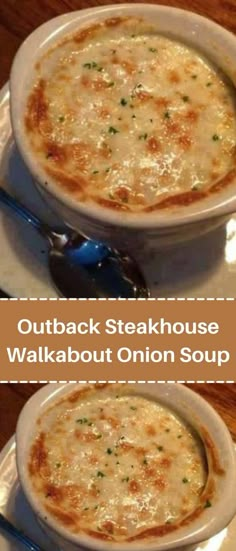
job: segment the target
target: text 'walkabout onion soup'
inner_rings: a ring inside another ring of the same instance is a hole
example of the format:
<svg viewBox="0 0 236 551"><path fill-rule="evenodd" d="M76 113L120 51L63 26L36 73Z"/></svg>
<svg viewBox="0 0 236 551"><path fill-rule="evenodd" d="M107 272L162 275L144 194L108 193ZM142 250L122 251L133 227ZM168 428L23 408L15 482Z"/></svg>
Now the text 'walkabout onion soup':
<svg viewBox="0 0 236 551"><path fill-rule="evenodd" d="M28 464L29 479L33 491L37 496L47 515L53 518L62 526L75 534L85 534L98 539L118 542L150 541L189 524L202 515L215 498L215 488L211 470L220 475L224 475L208 433L202 429L201 436L179 416L159 401L134 389L130 385L106 384L96 384L67 394L52 404L38 419L36 432L30 446Z"/></svg>
<svg viewBox="0 0 236 551"><path fill-rule="evenodd" d="M25 120L25 130L30 147L44 172L78 202L98 204L105 207L130 213L145 212L188 205L214 194L232 183L236 176L235 160L236 122L233 88L221 72L208 61L202 54L186 44L156 32L155 28L141 18L128 17L110 18L66 36L43 55L36 63L34 82L27 101Z"/></svg>

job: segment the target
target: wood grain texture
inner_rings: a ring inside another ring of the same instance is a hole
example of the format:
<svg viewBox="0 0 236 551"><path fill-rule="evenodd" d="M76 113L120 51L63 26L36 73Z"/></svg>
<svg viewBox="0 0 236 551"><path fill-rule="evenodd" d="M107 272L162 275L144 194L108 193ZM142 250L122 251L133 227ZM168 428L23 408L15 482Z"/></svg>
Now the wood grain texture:
<svg viewBox="0 0 236 551"><path fill-rule="evenodd" d="M104 0L88 0L90 1L79 0L0 0L0 7L0 87L9 77L9 72L14 55L22 41L38 26L53 17L71 11L101 5L118 4L123 2L112 2ZM187 9L208 17L227 28L232 32L236 32L236 0L160 0L149 2L154 4L174 6L183 9Z"/></svg>
<svg viewBox="0 0 236 551"><path fill-rule="evenodd" d="M22 408L31 395L43 386L39 384L8 384L2 383L0 386L0 450L3 447L15 431L18 416ZM200 394L212 405L221 416L228 427L235 441L236 441L236 383L234 384L196 384L186 385Z"/></svg>

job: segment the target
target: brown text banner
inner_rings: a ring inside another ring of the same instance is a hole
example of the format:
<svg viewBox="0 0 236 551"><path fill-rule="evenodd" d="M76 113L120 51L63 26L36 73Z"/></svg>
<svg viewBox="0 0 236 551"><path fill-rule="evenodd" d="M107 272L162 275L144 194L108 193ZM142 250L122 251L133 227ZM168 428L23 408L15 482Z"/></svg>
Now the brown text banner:
<svg viewBox="0 0 236 551"><path fill-rule="evenodd" d="M235 301L170 301L166 300L116 301L59 301L32 301L0 301L1 325L0 358L0 381L14 381L135 380L232 381L236 380Z"/></svg>

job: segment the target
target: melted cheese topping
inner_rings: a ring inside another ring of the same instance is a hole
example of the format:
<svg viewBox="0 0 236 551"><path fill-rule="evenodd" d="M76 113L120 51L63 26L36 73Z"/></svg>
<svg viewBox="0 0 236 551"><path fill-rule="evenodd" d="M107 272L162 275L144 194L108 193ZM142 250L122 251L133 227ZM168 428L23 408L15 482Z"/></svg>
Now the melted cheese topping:
<svg viewBox="0 0 236 551"><path fill-rule="evenodd" d="M116 541L163 535L166 531L176 529L179 524L203 509L206 502L204 492L207 476L207 468L203 445L196 433L171 411L157 402L137 394L133 394L127 386L105 385L105 388L95 388L80 391L68 396L45 413L39 421L39 433L31 448L29 471L34 490L49 513L75 533L83 532L98 538L111 539Z"/></svg>
<svg viewBox="0 0 236 551"><path fill-rule="evenodd" d="M211 191L217 191L235 179L236 119L232 91L220 73L205 60L200 54L184 44L160 35L142 20L116 18L93 26L67 38L51 50L37 63L34 88L29 97L25 124L30 143L46 173L80 201L95 201L106 207L122 209L132 212L149 211L174 205L186 205L205 196Z"/></svg>

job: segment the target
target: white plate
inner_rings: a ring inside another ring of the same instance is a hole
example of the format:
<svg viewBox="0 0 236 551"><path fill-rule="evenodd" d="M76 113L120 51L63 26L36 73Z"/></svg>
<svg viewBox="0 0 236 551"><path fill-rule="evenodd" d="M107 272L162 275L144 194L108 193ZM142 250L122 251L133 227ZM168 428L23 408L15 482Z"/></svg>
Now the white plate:
<svg viewBox="0 0 236 551"><path fill-rule="evenodd" d="M17 475L15 457L15 440L13 436L8 443L3 449L0 454L0 511L19 528L24 531L29 536L39 545L41 545L44 551L60 551L50 541L38 526L33 513L30 508L25 499L19 484ZM191 551L235 551L236 531L236 516L229 526L217 535L202 544L195 546L191 546ZM1 551L24 551L24 547L8 542L0 531L0 547ZM190 551L190 547L186 547L181 551Z"/></svg>
<svg viewBox="0 0 236 551"><path fill-rule="evenodd" d="M216 231L177 249L156 253L149 263L142 267L153 297L224 297L236 297L236 215L227 224ZM25 223L16 218L10 218L6 208L0 207L0 251L1 255L0 270L0 287L14 297L54 297L58 296L51 283L47 266L46 256L47 244L38 234ZM4 180L6 188L29 207L45 221L57 225L61 223L44 202L36 190L31 177L17 151L12 134L9 112L9 93L7 84L0 92L0 179Z"/></svg>

